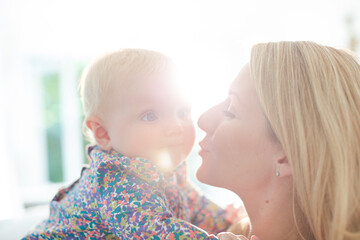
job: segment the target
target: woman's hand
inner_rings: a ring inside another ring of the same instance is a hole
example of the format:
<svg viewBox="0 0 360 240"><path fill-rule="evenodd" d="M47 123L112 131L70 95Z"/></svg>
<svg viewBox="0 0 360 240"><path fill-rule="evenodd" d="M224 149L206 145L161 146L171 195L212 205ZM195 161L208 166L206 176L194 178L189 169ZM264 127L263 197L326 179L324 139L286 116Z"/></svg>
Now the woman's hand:
<svg viewBox="0 0 360 240"><path fill-rule="evenodd" d="M252 235L250 239L249 239L246 237L242 235L236 235L230 232L223 232L221 233L220 233L216 236L220 239L219 240L260 240L259 238L254 235Z"/></svg>

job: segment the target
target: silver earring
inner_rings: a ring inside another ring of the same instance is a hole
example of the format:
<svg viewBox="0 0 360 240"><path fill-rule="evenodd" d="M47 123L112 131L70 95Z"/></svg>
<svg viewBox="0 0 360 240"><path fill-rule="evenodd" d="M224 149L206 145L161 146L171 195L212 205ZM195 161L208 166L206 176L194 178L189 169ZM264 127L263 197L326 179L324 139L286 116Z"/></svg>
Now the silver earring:
<svg viewBox="0 0 360 240"><path fill-rule="evenodd" d="M278 171L276 171L276 176L279 177L280 176L280 172Z"/></svg>

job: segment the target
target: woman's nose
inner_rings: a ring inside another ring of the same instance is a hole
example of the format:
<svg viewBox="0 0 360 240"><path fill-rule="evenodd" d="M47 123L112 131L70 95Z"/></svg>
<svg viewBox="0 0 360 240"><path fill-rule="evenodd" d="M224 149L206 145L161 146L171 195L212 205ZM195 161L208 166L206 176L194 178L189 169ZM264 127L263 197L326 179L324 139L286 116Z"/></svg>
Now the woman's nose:
<svg viewBox="0 0 360 240"><path fill-rule="evenodd" d="M219 120L219 106L221 105L217 105L209 109L200 116L198 120L198 127L207 133L211 134L214 130Z"/></svg>

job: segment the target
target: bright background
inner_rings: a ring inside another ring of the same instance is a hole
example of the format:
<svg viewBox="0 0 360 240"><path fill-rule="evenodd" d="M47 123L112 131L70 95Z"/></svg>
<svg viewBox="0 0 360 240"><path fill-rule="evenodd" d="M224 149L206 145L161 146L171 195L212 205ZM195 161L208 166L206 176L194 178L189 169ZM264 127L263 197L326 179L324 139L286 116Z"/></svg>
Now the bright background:
<svg viewBox="0 0 360 240"><path fill-rule="evenodd" d="M0 193L0 239L19 239L30 226L36 223L47 214L47 207L42 206L49 202L59 187L72 181L79 176L81 166L84 162L84 141L81 134L82 113L77 90L77 82L82 69L93 58L103 53L125 47L148 48L166 53L176 61L182 74L182 83L194 105L194 120L200 113L226 96L228 86L240 69L248 60L251 46L259 42L287 40L308 40L341 48L350 48L359 54L360 22L360 0L247 0L183 0L179 1L167 0L105 0L101 1L67 0L58 1L50 0L0 0ZM234 194L197 183L212 198L222 206L234 202L240 205L240 201ZM189 159L191 176L195 183L194 173L200 163L197 144ZM199 131L199 139L204 135Z"/></svg>

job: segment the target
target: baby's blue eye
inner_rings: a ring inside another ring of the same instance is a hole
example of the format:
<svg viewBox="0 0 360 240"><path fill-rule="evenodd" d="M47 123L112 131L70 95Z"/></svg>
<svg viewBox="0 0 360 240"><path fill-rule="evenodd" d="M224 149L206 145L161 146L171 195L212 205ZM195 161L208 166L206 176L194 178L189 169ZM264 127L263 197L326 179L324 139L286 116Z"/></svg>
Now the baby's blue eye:
<svg viewBox="0 0 360 240"><path fill-rule="evenodd" d="M188 117L190 113L190 110L186 108L184 108L178 111L178 116L179 118L183 118L183 119Z"/></svg>
<svg viewBox="0 0 360 240"><path fill-rule="evenodd" d="M141 120L146 121L154 121L158 119L157 115L152 111L148 111L150 112L146 112L141 118Z"/></svg>

